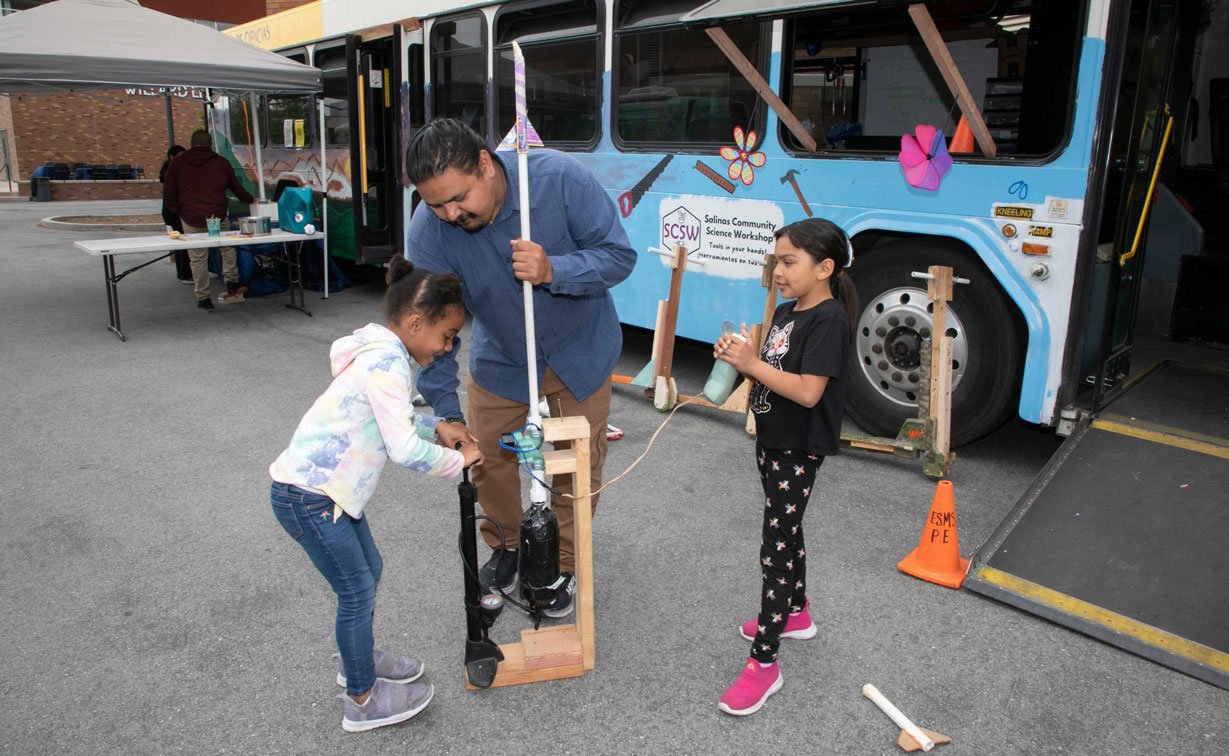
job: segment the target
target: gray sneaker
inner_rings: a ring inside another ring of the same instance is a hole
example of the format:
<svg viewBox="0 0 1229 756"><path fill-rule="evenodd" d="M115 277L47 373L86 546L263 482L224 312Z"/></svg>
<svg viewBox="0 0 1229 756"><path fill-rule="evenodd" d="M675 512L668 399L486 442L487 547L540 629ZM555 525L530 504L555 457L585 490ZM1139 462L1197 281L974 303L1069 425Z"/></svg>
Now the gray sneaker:
<svg viewBox="0 0 1229 756"><path fill-rule="evenodd" d="M401 656L376 649L373 653L375 671L377 679L395 683L408 683L419 679L424 673L424 665L417 659ZM336 679L337 685L343 687L347 684L344 667L339 654L333 654L338 661L338 674Z"/></svg>
<svg viewBox="0 0 1229 756"><path fill-rule="evenodd" d="M343 693L337 696L343 700L343 713L342 729L347 732L362 732L408 720L426 708L435 693L432 685L418 683L399 684L387 682L378 679L370 692L370 698L361 706L347 694Z"/></svg>

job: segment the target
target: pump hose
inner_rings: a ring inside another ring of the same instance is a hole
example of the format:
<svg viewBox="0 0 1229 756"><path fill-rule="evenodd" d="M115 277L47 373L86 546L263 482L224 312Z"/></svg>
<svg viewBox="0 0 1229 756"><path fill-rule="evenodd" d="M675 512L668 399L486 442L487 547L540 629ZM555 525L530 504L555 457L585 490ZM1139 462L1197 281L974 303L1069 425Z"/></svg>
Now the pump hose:
<svg viewBox="0 0 1229 756"><path fill-rule="evenodd" d="M613 478L601 485L597 490L590 492L589 497L596 496L617 481L631 472L648 454L659 435L678 410L687 405L702 398L699 394L679 403L673 408L650 438L643 452L623 471ZM546 485L545 481L539 479L528 465L522 462L522 464L533 478L548 488L552 494L565 498L575 500L576 496L572 494L560 492ZM523 454L521 449L511 446L506 446L501 442L503 448Z"/></svg>

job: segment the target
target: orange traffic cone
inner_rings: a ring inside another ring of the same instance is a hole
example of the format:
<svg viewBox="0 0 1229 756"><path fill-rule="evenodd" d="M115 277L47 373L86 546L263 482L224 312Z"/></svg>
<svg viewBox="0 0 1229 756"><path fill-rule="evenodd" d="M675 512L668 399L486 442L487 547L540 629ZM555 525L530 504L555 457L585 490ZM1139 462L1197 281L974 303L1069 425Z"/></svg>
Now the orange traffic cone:
<svg viewBox="0 0 1229 756"><path fill-rule="evenodd" d="M954 589L961 587L970 561L959 557L958 535L952 482L943 479L937 484L929 514L917 548L897 564L899 570L915 577Z"/></svg>
<svg viewBox="0 0 1229 756"><path fill-rule="evenodd" d="M974 150L974 139L966 118L961 116L949 147L949 153L953 154L972 153Z"/></svg>

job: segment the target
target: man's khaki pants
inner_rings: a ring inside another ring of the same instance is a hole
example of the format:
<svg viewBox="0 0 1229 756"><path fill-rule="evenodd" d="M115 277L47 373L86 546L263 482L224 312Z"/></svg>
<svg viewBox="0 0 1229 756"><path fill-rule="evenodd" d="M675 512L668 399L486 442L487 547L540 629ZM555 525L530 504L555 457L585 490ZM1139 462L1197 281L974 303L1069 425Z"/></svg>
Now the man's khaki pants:
<svg viewBox="0 0 1229 756"><path fill-rule="evenodd" d="M211 287L208 272L208 249L189 249L188 252L194 287L194 291L197 301L211 298ZM236 260L236 250L232 247L222 247L218 249L221 253L223 276L224 281L239 282L239 276ZM207 228L193 226L185 222L183 226L186 234L200 234L207 233Z"/></svg>
<svg viewBox="0 0 1229 756"><path fill-rule="evenodd" d="M502 397L485 390L470 377L468 384L468 428L477 439L486 460L473 470L478 500L484 513L498 522L503 529L507 548L517 548L522 507L521 466L515 452L499 448L500 436L520 429L527 422L528 406ZM606 430L611 398L611 388L608 380L584 402L578 401L549 367L539 390L546 397L552 417L571 417L582 415L588 420L591 431L591 491L600 487L607 448ZM557 517L560 531L560 570L575 573L575 552L573 522L573 501L565 496L552 495L551 504ZM545 481L561 494L572 494L574 490L572 475L554 477ZM485 541L493 549L501 546L498 530L490 522L483 520L481 526ZM570 448L571 441L555 442L555 448ZM593 496L590 504L595 508L599 497Z"/></svg>

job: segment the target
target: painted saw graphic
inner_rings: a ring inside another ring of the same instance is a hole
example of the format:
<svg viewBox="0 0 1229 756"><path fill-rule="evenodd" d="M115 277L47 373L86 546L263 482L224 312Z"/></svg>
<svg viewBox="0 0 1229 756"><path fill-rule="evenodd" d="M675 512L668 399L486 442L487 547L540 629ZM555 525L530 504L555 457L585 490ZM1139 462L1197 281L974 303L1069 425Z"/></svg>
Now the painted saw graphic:
<svg viewBox="0 0 1229 756"><path fill-rule="evenodd" d="M628 218L643 196L665 169L672 159L674 155L666 155L631 189L620 195L618 202L620 211L623 218Z"/></svg>

